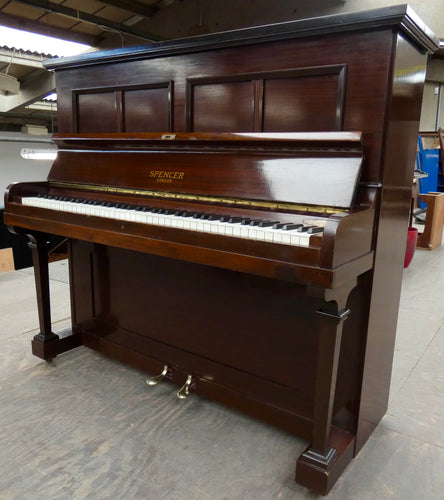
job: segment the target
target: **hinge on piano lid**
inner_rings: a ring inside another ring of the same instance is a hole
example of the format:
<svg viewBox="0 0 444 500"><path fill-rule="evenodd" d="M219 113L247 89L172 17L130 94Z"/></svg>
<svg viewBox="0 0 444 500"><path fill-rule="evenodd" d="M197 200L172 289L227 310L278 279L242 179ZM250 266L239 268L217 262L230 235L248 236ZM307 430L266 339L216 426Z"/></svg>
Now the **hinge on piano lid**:
<svg viewBox="0 0 444 500"><path fill-rule="evenodd" d="M174 140L176 138L176 134L163 134L161 137L162 140Z"/></svg>

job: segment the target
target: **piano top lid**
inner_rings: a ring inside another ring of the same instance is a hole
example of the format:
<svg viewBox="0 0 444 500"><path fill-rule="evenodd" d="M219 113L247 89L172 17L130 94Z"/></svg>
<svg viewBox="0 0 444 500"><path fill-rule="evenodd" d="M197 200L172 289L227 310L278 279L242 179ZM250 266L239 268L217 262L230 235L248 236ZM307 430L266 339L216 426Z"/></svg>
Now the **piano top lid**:
<svg viewBox="0 0 444 500"><path fill-rule="evenodd" d="M423 51L430 53L436 52L439 47L439 39L425 24L407 4L398 5L358 12L331 15L279 23L180 39L171 40L127 48L115 49L90 53L62 58L51 59L42 63L49 69L61 69L140 59L145 59L203 51L219 48L232 47L289 39L348 31L359 31L387 27L397 27Z"/></svg>
<svg viewBox="0 0 444 500"><path fill-rule="evenodd" d="M141 148L146 149L160 148L169 150L178 148L182 150L196 148L221 146L224 148L233 147L239 150L243 147L253 147L259 149L288 148L294 151L300 151L304 148L310 149L348 150L358 151L362 156L362 133L357 131L342 132L290 132L284 133L280 132L236 133L213 133L209 132L199 133L172 132L164 133L100 133L78 134L54 134L52 138L60 150L72 147L77 149L81 147L97 149L103 146L107 146L116 150L120 149L124 150Z"/></svg>

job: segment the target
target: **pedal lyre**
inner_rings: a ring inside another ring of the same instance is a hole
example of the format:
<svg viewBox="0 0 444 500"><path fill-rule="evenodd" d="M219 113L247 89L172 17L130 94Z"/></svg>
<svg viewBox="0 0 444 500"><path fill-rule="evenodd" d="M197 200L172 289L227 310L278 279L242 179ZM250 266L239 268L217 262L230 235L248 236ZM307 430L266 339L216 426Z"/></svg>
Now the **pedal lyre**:
<svg viewBox="0 0 444 500"><path fill-rule="evenodd" d="M160 382L165 378L169 370L169 366L168 365L164 365L164 367L162 371L159 375L154 376L147 379L146 383L151 386L157 385Z"/></svg>
<svg viewBox="0 0 444 500"><path fill-rule="evenodd" d="M192 375L188 375L188 377L184 385L178 390L176 394L179 399L186 399L189 395L190 391L190 387L192 383L193 376Z"/></svg>

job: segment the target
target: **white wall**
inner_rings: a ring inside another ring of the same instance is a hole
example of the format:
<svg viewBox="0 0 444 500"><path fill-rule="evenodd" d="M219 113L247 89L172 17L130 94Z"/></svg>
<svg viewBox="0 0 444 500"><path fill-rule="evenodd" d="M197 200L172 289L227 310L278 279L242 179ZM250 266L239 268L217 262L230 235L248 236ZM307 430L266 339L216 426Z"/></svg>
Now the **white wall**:
<svg viewBox="0 0 444 500"><path fill-rule="evenodd" d="M8 185L13 182L46 180L52 161L46 160L31 160L22 158L20 152L23 148L42 149L54 148L55 146L51 141L50 136L44 137L16 133L0 132L0 209L4 208L4 199L3 195Z"/></svg>

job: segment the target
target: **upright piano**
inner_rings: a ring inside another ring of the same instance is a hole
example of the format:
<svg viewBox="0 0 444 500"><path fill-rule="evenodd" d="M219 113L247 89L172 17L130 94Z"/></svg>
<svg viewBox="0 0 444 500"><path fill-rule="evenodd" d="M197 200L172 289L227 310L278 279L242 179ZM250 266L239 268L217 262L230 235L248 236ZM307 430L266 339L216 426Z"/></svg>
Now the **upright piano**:
<svg viewBox="0 0 444 500"><path fill-rule="evenodd" d="M41 332L32 341L33 353L46 360L78 346L85 345L149 373L152 384L164 379L178 386L179 398L195 392L297 434L310 443L296 464L296 482L325 495L371 434L387 408L421 101L427 55L437 49L438 41L406 5L365 12L325 17L95 53L48 62L47 67L56 70L59 133L54 137L59 153L46 182L11 184L5 196L5 221L13 232L28 234L33 255ZM61 337L51 330L46 239L49 233L68 238L73 334Z"/></svg>

